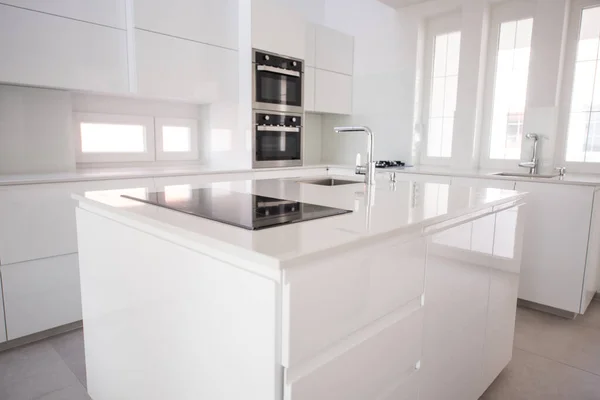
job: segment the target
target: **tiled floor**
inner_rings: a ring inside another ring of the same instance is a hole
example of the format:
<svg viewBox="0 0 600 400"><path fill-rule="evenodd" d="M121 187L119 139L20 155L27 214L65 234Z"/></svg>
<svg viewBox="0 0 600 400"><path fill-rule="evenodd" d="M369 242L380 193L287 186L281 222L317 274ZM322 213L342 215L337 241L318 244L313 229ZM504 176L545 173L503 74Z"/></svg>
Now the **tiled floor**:
<svg viewBox="0 0 600 400"><path fill-rule="evenodd" d="M513 361L481 398L485 400L600 400L600 301L595 301L585 316L571 321L527 309L518 309ZM85 371L82 330L72 332L0 354L0 400L89 400L85 390Z"/></svg>

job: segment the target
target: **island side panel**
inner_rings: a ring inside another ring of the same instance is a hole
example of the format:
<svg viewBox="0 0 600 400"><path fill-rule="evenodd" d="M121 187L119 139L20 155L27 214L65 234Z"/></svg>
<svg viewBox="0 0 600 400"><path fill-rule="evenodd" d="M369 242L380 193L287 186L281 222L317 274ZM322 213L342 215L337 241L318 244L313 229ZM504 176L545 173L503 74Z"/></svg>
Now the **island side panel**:
<svg viewBox="0 0 600 400"><path fill-rule="evenodd" d="M219 400L244 399L279 400L281 371L277 364L276 311L277 283L86 210L77 208L77 219L88 391L93 400L138 399L204 399Z"/></svg>

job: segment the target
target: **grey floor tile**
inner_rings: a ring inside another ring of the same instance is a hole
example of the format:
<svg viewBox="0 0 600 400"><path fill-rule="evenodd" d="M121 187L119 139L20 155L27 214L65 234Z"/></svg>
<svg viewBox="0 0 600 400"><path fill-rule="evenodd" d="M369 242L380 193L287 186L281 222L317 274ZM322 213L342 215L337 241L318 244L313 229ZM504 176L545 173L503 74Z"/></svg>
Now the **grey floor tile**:
<svg viewBox="0 0 600 400"><path fill-rule="evenodd" d="M49 339L49 342L67 365L83 385L86 386L86 379L85 360L83 329L78 329L78 330L60 335Z"/></svg>
<svg viewBox="0 0 600 400"><path fill-rule="evenodd" d="M600 300L593 300L586 312L585 315L579 316L574 321L578 323L590 327L595 327L600 329Z"/></svg>
<svg viewBox="0 0 600 400"><path fill-rule="evenodd" d="M517 319L514 346L520 349L569 365L595 374L600 376L600 328L583 323L565 319L529 309L519 308L517 312Z"/></svg>
<svg viewBox="0 0 600 400"><path fill-rule="evenodd" d="M589 373L521 350L515 349L512 361L485 393L480 400L600 400L600 376Z"/></svg>
<svg viewBox="0 0 600 400"><path fill-rule="evenodd" d="M35 400L91 400L85 389L81 384L77 384L45 395Z"/></svg>
<svg viewBox="0 0 600 400"><path fill-rule="evenodd" d="M79 384L78 380L47 340L0 353L0 400L31 400L60 389Z"/></svg>

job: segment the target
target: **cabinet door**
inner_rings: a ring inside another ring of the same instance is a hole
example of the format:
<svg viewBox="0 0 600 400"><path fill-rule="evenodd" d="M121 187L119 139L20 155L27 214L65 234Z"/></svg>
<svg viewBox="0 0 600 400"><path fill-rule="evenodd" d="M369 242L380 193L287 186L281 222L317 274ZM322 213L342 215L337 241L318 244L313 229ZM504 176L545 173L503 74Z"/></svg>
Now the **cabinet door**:
<svg viewBox="0 0 600 400"><path fill-rule="evenodd" d="M125 0L113 0L109 1L103 0L88 0L84 1L78 0L2 0L2 3L50 14L67 17L72 19L89 22L121 29L126 29Z"/></svg>
<svg viewBox="0 0 600 400"><path fill-rule="evenodd" d="M600 202L600 191L596 191L594 195L593 210L591 221L590 232L588 243L588 250L587 255L583 289L580 314L584 314L594 297L600 289Z"/></svg>
<svg viewBox="0 0 600 400"><path fill-rule="evenodd" d="M475 178L453 177L452 180L452 185L468 187L489 188L501 189L510 190L514 190L516 182L512 181L505 180L483 179Z"/></svg>
<svg viewBox="0 0 600 400"><path fill-rule="evenodd" d="M14 186L0 187L0 247L0 263L3 265L73 253L77 253L77 245L75 219L75 211L76 201L70 198L72 193L99 190L126 188L151 187L153 183L152 179L121 180Z"/></svg>
<svg viewBox="0 0 600 400"><path fill-rule="evenodd" d="M315 81L315 111L318 112L340 114L352 114L352 106L353 80L351 76L323 70L316 68Z"/></svg>
<svg viewBox="0 0 600 400"><path fill-rule="evenodd" d="M176 99L203 103L207 102L228 101L238 102L238 59L236 51L226 49L140 30L136 30L136 49L138 90L138 94L167 99Z"/></svg>
<svg viewBox="0 0 600 400"><path fill-rule="evenodd" d="M252 47L258 49L300 59L305 59L306 43L306 23L302 16L293 10L286 4L282 4L281 0L252 0Z"/></svg>
<svg viewBox="0 0 600 400"><path fill-rule="evenodd" d="M305 111L310 112L315 111L315 72L316 74L315 68L311 67L306 67L304 75L304 101Z"/></svg>
<svg viewBox="0 0 600 400"><path fill-rule="evenodd" d="M233 0L135 0L135 27L199 42L234 49L238 49L238 0Z"/></svg>
<svg viewBox="0 0 600 400"><path fill-rule="evenodd" d="M594 188L544 183L516 182L516 190L530 193L526 200L529 206L526 215L526 226L519 292L519 298L576 313L580 311L585 266L592 207Z"/></svg>
<svg viewBox="0 0 600 400"><path fill-rule="evenodd" d="M305 63L305 67L315 67L316 63L316 25L312 24L307 24L306 29L306 38Z"/></svg>
<svg viewBox="0 0 600 400"><path fill-rule="evenodd" d="M124 93L129 91L126 40L126 31L8 6L0 5L0 51L2 58L0 65L0 81L9 83L117 93Z"/></svg>
<svg viewBox="0 0 600 400"><path fill-rule="evenodd" d="M81 302L78 260L77 254L55 257L15 264L0 267L3 285L8 339L10 340L70 323L81 320Z"/></svg>
<svg viewBox="0 0 600 400"><path fill-rule="evenodd" d="M353 75L354 47L354 38L335 30L320 25L316 27L316 66L317 68L349 75Z"/></svg>
<svg viewBox="0 0 600 400"><path fill-rule="evenodd" d="M0 343L7 341L6 334L5 320L4 309L4 303L3 298L4 297L0 296ZM0 280L0 293L3 293L2 283L2 279L1 279ZM0 279L1 275L0 273Z"/></svg>

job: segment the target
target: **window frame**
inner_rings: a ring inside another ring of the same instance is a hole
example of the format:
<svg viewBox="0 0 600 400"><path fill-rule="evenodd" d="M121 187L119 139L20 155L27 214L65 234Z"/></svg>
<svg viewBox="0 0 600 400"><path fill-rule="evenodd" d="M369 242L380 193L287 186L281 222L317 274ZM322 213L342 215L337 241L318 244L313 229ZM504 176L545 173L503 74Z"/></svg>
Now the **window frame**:
<svg viewBox="0 0 600 400"><path fill-rule="evenodd" d="M76 162L81 163L123 162L155 161L155 130L153 117L125 115L116 114L84 113L75 112L73 115L73 123L75 136L76 154ZM96 153L88 153L82 151L81 131L81 123L115 124L136 125L142 125L145 129L145 139L146 151L139 153L116 152Z"/></svg>
<svg viewBox="0 0 600 400"><path fill-rule="evenodd" d="M567 162L566 158L569 127L576 68L578 46L582 21L582 14L584 9L600 7L600 0L573 0L570 11L564 63L561 90L561 97L558 121L558 127L555 158L555 165L566 167L568 171L579 173L600 173L600 162Z"/></svg>
<svg viewBox="0 0 600 400"><path fill-rule="evenodd" d="M423 133L420 148L420 164L425 165L449 166L452 162L452 153L450 157L436 157L428 156L427 153L429 130L429 117L433 87L432 83L435 47L435 40L437 36L457 32L461 33L461 43L458 54L462 53L462 16L460 11L429 19L426 24L425 35L424 68L421 109L421 125ZM459 68L458 73L460 82L460 63L461 59L459 55ZM456 126L456 117L453 122Z"/></svg>
<svg viewBox="0 0 600 400"><path fill-rule="evenodd" d="M199 154L198 141L198 121L194 119L178 118L168 118L156 117L154 121L155 129L156 141L155 145L156 149L156 161L163 161L195 160L198 159ZM190 151L186 152L167 152L163 151L163 128L166 126L171 126L186 127L190 129Z"/></svg>
<svg viewBox="0 0 600 400"><path fill-rule="evenodd" d="M533 19L533 25L535 30L535 22L536 6L535 2L529 1L513 1L505 3L495 4L490 11L490 19L487 52L487 59L484 92L483 114L480 147L480 167L486 169L518 170L520 160L510 159L492 159L490 156L492 131L492 123L494 108L495 87L497 70L497 64L501 24L508 22L526 19ZM528 84L527 95L528 97L531 81L531 58L528 79ZM527 117L527 106L525 106L524 115L525 120ZM524 137L522 140L521 149L523 148ZM533 54L533 46L531 51Z"/></svg>

